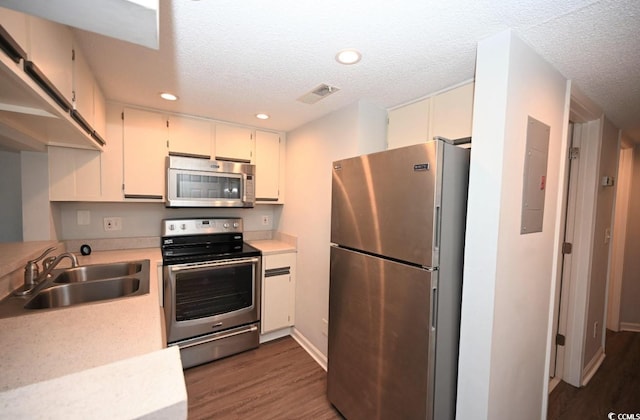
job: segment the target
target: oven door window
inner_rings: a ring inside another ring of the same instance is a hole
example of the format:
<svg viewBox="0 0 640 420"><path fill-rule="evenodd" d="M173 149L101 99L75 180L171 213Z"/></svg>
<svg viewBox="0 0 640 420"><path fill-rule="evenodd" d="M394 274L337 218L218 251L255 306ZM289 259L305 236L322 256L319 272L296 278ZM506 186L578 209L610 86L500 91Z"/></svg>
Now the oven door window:
<svg viewBox="0 0 640 420"><path fill-rule="evenodd" d="M231 313L254 307L254 264L248 263L204 269L185 270L175 273L175 311L176 321L184 321Z"/></svg>
<svg viewBox="0 0 640 420"><path fill-rule="evenodd" d="M242 179L240 175L230 174L208 175L181 173L176 173L176 189L175 191L177 199L200 199L204 198L213 199L240 199L242 195L241 186Z"/></svg>

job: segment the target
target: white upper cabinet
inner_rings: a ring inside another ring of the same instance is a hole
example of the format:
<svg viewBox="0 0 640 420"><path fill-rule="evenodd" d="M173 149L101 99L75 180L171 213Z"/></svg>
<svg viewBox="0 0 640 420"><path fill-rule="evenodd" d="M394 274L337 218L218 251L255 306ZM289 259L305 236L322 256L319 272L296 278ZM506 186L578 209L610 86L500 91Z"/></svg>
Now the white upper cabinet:
<svg viewBox="0 0 640 420"><path fill-rule="evenodd" d="M76 43L73 50L73 107L89 125L89 129L104 140L106 133L105 100L101 90L95 79L82 51Z"/></svg>
<svg viewBox="0 0 640 420"><path fill-rule="evenodd" d="M212 136L212 122L208 120L187 117L183 116L171 115L168 119L169 152L206 157L210 158L212 155L212 147L213 143Z"/></svg>
<svg viewBox="0 0 640 420"><path fill-rule="evenodd" d="M387 137L388 149L396 148L416 144L429 140L429 114L431 102L429 98L389 111L388 116L388 128Z"/></svg>
<svg viewBox="0 0 640 420"><path fill-rule="evenodd" d="M94 106L94 87L95 81L88 64L81 50L75 46L74 50L73 71L73 86L74 108L81 113L81 114L89 124L93 124Z"/></svg>
<svg viewBox="0 0 640 420"><path fill-rule="evenodd" d="M28 18L26 14L9 9L0 7L0 24L8 33L11 37L24 52L27 52L28 48Z"/></svg>
<svg viewBox="0 0 640 420"><path fill-rule="evenodd" d="M249 163L253 163L254 142L251 128L225 124L215 123L215 159L239 161Z"/></svg>
<svg viewBox="0 0 640 420"><path fill-rule="evenodd" d="M427 141L437 136L453 139L471 137L474 86L472 82L434 96L388 111L388 122L387 141L389 149L411 145Z"/></svg>
<svg viewBox="0 0 640 420"><path fill-rule="evenodd" d="M77 149L61 147L48 147L49 173L49 197L51 201L93 201L102 199L101 182L101 152L94 150Z"/></svg>
<svg viewBox="0 0 640 420"><path fill-rule="evenodd" d="M168 131L166 118L163 114L128 108L124 108L123 135L123 167L124 199L143 199L164 200L165 190L165 159L167 152Z"/></svg>
<svg viewBox="0 0 640 420"><path fill-rule="evenodd" d="M43 19L6 9L0 7L0 23L4 31L0 34L3 38L4 52L0 52L0 87L0 101L4 109L12 112L7 113L0 124L7 135L0 138L0 144L11 149L45 151L46 145L98 149L102 149L105 129L104 100L83 57L76 67L73 52L74 44L72 31L66 26ZM53 118L42 119L43 114Z"/></svg>
<svg viewBox="0 0 640 420"><path fill-rule="evenodd" d="M472 129L473 100L474 96L474 83L470 83L435 96L432 99L430 117L430 127L431 137L438 136L450 139L456 139L466 137L471 137Z"/></svg>
<svg viewBox="0 0 640 420"><path fill-rule="evenodd" d="M73 69L72 53L73 47L73 37L71 31L68 27L40 18L29 16L29 29L30 47L28 52L29 60L33 62L69 104L73 103Z"/></svg>
<svg viewBox="0 0 640 420"><path fill-rule="evenodd" d="M280 196L280 167L281 169L280 154L281 136L277 133L260 131L256 131L255 155L256 175L256 201L278 201Z"/></svg>

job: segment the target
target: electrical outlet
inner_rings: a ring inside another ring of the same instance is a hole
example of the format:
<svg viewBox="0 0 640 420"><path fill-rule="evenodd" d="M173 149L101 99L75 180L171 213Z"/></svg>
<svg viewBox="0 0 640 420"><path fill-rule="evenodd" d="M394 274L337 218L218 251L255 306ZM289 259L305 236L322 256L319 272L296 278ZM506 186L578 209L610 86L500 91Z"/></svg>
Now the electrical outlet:
<svg viewBox="0 0 640 420"><path fill-rule="evenodd" d="M118 231L122 230L122 218L118 217L105 217L103 220L104 226L104 230L107 231Z"/></svg>
<svg viewBox="0 0 640 420"><path fill-rule="evenodd" d="M271 219L269 215L263 215L262 218L262 225L266 226L270 225L271 221Z"/></svg>
<svg viewBox="0 0 640 420"><path fill-rule="evenodd" d="M322 324L321 325L321 331L323 335L328 336L328 323L327 319L323 319L325 318L321 319Z"/></svg>

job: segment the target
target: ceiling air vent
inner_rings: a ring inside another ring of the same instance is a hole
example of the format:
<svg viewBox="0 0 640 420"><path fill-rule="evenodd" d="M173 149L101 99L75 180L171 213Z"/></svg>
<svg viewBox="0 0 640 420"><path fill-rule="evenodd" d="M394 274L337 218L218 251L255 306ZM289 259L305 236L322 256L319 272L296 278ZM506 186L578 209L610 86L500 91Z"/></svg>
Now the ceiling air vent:
<svg viewBox="0 0 640 420"><path fill-rule="evenodd" d="M303 95L296 100L308 104L313 104L340 90L339 88L325 84L321 84L315 88L311 91Z"/></svg>

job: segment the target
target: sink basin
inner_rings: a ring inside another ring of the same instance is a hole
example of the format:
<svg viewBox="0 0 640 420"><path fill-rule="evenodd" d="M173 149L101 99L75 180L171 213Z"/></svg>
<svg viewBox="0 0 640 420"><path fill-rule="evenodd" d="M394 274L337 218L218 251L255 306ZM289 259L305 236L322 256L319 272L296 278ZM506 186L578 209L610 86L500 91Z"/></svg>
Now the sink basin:
<svg viewBox="0 0 640 420"><path fill-rule="evenodd" d="M139 261L132 261L130 262L124 262L109 264L101 264L81 266L74 268L65 269L58 276L54 278L54 283L74 283L113 278L131 276L142 272L142 263Z"/></svg>
<svg viewBox="0 0 640 420"><path fill-rule="evenodd" d="M67 284L54 286L41 291L28 301L24 307L27 309L45 309L69 306L78 304L119 298L132 295L140 290L140 279L132 277L122 277L81 283Z"/></svg>
<svg viewBox="0 0 640 420"><path fill-rule="evenodd" d="M83 304L97 303L101 301L120 299L126 299L136 296L148 294L150 290L150 260L134 260L132 261L88 265L71 268L54 269L50 277L38 284L32 293L24 296L16 296L12 294L0 300L0 318L14 317L43 310L57 310Z"/></svg>

